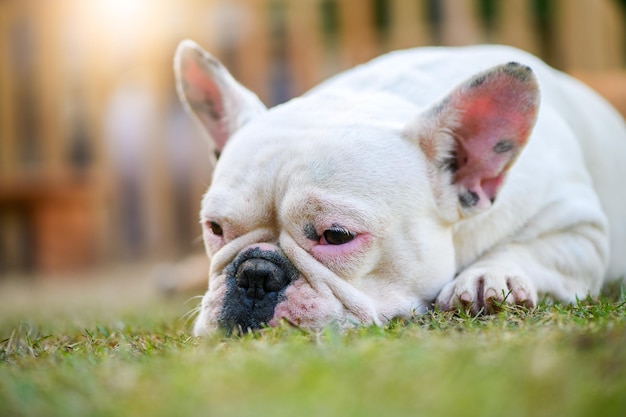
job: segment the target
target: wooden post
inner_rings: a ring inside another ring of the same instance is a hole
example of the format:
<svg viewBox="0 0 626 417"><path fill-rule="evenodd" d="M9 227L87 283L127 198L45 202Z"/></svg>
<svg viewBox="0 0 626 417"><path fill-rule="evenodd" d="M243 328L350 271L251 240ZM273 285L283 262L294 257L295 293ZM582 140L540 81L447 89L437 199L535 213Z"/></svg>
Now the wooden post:
<svg viewBox="0 0 626 417"><path fill-rule="evenodd" d="M495 32L494 39L496 43L500 43L517 47L534 54L539 53L539 41L537 35L538 32L536 23L531 9L532 3L527 0L506 0L498 3L498 15L495 20Z"/></svg>
<svg viewBox="0 0 626 417"><path fill-rule="evenodd" d="M294 82L293 96L301 94L321 81L327 75L324 70L324 63L322 37L322 25L320 13L320 0L301 0L287 2L287 32L286 36L288 51L289 66Z"/></svg>
<svg viewBox="0 0 626 417"><path fill-rule="evenodd" d="M238 0L218 3L223 7L233 8L231 12L234 16L235 27L225 27L224 29L232 32L232 36L237 38L233 40L235 68L231 68L236 78L245 86L257 94L263 102L268 103L271 97L271 93L268 88L270 76L270 37L268 13L268 5L270 0L258 0L246 1Z"/></svg>
<svg viewBox="0 0 626 417"><path fill-rule="evenodd" d="M407 48L428 45L430 42L430 24L426 15L427 0L393 0L390 2L391 12L390 34L386 49L391 50Z"/></svg>
<svg viewBox="0 0 626 417"><path fill-rule="evenodd" d="M340 24L339 31L340 53L340 65L342 69L349 68L357 64L362 63L376 56L380 51L375 35L373 27L374 17L371 2L360 0L339 0L339 17Z"/></svg>
<svg viewBox="0 0 626 417"><path fill-rule="evenodd" d="M67 131L63 129L62 98L65 93L62 85L59 81L63 79L61 75L60 38L60 12L64 9L55 2L48 2L28 1L29 8L28 15L32 18L35 31L35 46L36 58L34 62L36 79L32 80L35 85L39 113L36 119L39 126L38 133L41 139L41 148L42 156L40 162L39 172L48 178L59 178L65 174L67 149L66 136Z"/></svg>
<svg viewBox="0 0 626 417"><path fill-rule="evenodd" d="M623 64L623 14L616 3L610 0L555 0L555 22L557 63L560 67L566 70L602 70Z"/></svg>
<svg viewBox="0 0 626 417"><path fill-rule="evenodd" d="M484 38L480 31L480 26L476 15L477 11L476 0L441 0L442 12L443 15L441 31L441 44L447 46L459 46L480 43Z"/></svg>
<svg viewBox="0 0 626 417"><path fill-rule="evenodd" d="M16 2L0 2L0 56L9 58L0 59L0 178L12 179L17 175L18 167L18 149L16 145L16 139L14 122L15 118L15 107L13 103L14 94L12 81L14 76L11 58L12 41L11 31L15 16Z"/></svg>

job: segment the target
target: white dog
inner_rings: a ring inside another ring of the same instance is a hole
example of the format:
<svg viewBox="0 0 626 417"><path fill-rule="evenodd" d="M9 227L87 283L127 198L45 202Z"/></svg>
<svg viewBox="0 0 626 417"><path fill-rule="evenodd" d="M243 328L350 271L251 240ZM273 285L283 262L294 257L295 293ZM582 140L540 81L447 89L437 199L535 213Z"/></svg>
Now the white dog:
<svg viewBox="0 0 626 417"><path fill-rule="evenodd" d="M621 279L626 271L626 130L621 116L594 92L532 56L508 47L426 48L394 52L328 80L305 95L268 110L257 97L234 80L221 63L190 41L183 41L174 57L178 91L188 110L203 124L220 156L209 189L202 202L201 218L207 253L210 259L209 286L193 331L199 336L219 327L252 329L284 320L309 329L327 325L382 324L395 317L409 317L437 305L444 310L464 307L475 313L493 311L501 302L533 307L542 293L566 302L598 293L606 279Z"/></svg>

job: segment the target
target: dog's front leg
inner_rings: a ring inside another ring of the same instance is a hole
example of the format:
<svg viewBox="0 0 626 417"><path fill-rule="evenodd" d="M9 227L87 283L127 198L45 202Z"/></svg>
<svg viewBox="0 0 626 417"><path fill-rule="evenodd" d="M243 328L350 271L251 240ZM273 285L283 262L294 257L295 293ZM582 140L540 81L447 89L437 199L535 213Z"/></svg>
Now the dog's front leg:
<svg viewBox="0 0 626 417"><path fill-rule="evenodd" d="M436 299L436 303L442 310L465 309L474 314L482 312L493 313L504 303L510 305L521 305L531 308L536 306L539 294L544 294L564 302L573 302L588 295L597 295L601 287L608 259L608 241L605 230L600 224L583 224L555 232L543 234L527 241L513 241L497 246L473 263L461 270L455 279L444 287Z"/></svg>

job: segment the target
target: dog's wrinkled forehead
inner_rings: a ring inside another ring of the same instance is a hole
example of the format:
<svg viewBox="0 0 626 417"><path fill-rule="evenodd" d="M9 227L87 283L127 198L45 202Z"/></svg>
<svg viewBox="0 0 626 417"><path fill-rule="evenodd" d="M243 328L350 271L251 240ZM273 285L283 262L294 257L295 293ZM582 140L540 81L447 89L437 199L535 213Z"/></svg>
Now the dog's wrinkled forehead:
<svg viewBox="0 0 626 417"><path fill-rule="evenodd" d="M223 177L235 176L237 185L242 182L242 176L252 171L263 176L262 180L279 177L288 178L286 170L294 169L295 179L325 183L341 172L344 181L350 179L350 172L366 174L371 178L382 177L381 169L386 166L383 159L399 157L398 166L403 163L403 155L415 155L415 148L401 137L407 118L416 110L412 109L405 116L401 110L392 117L372 117L356 99L351 101L338 100L330 105L295 101L271 110L251 121L234 134L222 154L214 175L215 181L221 181ZM332 187L332 183L323 185Z"/></svg>

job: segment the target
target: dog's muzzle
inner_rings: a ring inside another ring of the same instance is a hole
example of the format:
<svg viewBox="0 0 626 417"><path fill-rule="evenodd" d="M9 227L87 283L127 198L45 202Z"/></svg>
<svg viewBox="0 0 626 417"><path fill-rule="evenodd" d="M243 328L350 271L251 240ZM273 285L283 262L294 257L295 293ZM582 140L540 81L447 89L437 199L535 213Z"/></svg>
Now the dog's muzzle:
<svg viewBox="0 0 626 417"><path fill-rule="evenodd" d="M263 327L273 316L276 305L283 300L286 287L297 278L298 274L296 269L286 257L278 251L271 251L253 248L240 253L226 268L226 284L227 288L221 312L218 320L220 326L230 333L234 330L246 331Z"/></svg>

